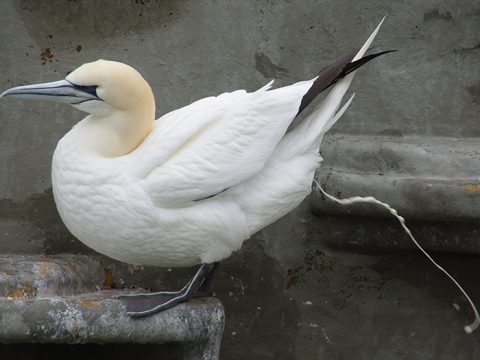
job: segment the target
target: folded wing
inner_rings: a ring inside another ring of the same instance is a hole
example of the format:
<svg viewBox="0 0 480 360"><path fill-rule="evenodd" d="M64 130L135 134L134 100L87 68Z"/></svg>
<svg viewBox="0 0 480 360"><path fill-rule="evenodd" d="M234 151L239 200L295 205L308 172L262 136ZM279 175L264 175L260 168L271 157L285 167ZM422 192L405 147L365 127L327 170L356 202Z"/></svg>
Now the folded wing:
<svg viewBox="0 0 480 360"><path fill-rule="evenodd" d="M298 112L302 98L312 85L313 79L270 91L270 84L255 92L249 93L242 90L223 94L217 97L203 99L166 115L156 121L155 128L149 137L135 153L135 157L141 157L142 168L137 170L143 180L143 185L155 204L165 207L183 206L187 203L211 197L241 182L257 173L262 169Z"/></svg>

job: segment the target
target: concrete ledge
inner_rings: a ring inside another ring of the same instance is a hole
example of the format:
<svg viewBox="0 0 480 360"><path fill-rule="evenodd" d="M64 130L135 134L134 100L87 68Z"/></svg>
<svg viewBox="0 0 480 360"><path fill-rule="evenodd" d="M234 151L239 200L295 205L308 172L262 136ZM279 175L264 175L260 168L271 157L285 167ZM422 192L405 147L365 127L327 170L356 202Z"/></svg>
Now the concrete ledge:
<svg viewBox="0 0 480 360"><path fill-rule="evenodd" d="M224 310L220 301L213 298L195 299L164 312L147 318L133 319L127 316L125 307L121 301L112 298L119 291L103 291L69 298L60 297L42 298L31 300L19 300L0 298L0 343L67 343L71 344L88 343L150 343L161 344L173 342L182 343L185 359L217 359L224 325Z"/></svg>
<svg viewBox="0 0 480 360"><path fill-rule="evenodd" d="M436 138L404 138L335 135L326 137L322 152L325 160L317 175L319 181L329 193L342 198L354 196L372 196L393 206L404 217L422 220L439 220L476 221L480 219L480 139ZM314 208L319 212L379 216L386 216L387 212L374 206L343 207L326 200L317 192L313 200Z"/></svg>
<svg viewBox="0 0 480 360"><path fill-rule="evenodd" d="M41 255L0 255L0 297L8 297L18 299L24 299L36 297L57 296L70 296L87 292L95 291L101 288L104 282L105 273L103 268L98 260L92 257L79 255L62 254L62 255L45 256Z"/></svg>
<svg viewBox="0 0 480 360"><path fill-rule="evenodd" d="M124 303L112 297L126 291L116 290L91 291L98 288L104 277L104 272L98 261L91 257L70 255L42 256L2 255L0 259L0 343L66 343L70 344L91 343L123 343L160 344L177 343L181 345L183 359L218 359L222 333L224 326L224 308L220 301L214 298L193 299L164 312L145 318L134 319L127 316Z"/></svg>

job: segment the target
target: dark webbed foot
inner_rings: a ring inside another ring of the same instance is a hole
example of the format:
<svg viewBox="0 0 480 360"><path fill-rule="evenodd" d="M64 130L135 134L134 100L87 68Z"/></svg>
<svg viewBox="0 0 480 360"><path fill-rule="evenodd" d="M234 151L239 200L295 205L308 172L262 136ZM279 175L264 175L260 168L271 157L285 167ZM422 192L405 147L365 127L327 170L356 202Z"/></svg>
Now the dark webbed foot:
<svg viewBox="0 0 480 360"><path fill-rule="evenodd" d="M202 297L211 295L211 287L213 271L218 263L211 264L202 264L193 277L180 291L174 292L163 292L140 294L133 294L121 295L117 297L126 304L127 314L132 317L142 317L166 310L182 302L188 301L191 297Z"/></svg>
<svg viewBox="0 0 480 360"><path fill-rule="evenodd" d="M146 316L151 314L169 309L179 303L187 300L180 291L175 293L165 294L159 293L127 295L123 296L123 295L118 296L118 299L122 300L126 305L127 315L134 317Z"/></svg>

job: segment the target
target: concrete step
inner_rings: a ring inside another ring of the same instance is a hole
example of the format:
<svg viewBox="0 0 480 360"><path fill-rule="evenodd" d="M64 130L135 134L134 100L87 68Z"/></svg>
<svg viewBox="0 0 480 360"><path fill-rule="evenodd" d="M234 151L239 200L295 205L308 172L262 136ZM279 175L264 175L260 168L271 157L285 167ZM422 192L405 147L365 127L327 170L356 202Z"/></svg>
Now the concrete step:
<svg viewBox="0 0 480 360"><path fill-rule="evenodd" d="M224 326L224 308L220 301L214 298L193 299L188 302L149 317L133 319L126 315L125 303L113 297L127 291L123 290L100 290L99 285L103 280L103 270L99 262L90 257L65 255L51 257L13 255L0 257L0 343L6 344L19 343L64 343L73 344L96 343L101 344L114 343L163 344L180 343L183 359L218 359L221 339Z"/></svg>

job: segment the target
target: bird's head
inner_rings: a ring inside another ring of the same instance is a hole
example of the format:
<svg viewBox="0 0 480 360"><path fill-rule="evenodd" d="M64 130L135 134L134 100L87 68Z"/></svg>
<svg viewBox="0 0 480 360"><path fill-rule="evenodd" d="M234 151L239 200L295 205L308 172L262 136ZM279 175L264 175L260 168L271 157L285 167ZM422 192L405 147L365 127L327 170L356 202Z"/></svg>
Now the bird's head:
<svg viewBox="0 0 480 360"><path fill-rule="evenodd" d="M14 87L2 93L0 97L5 97L9 96L26 99L35 99L67 103L79 109L100 117L104 116L116 110L121 111L127 111L144 110L154 108L154 100L151 88L139 73L130 66L119 62L103 60L84 64L72 72L63 80L47 83Z"/></svg>
<svg viewBox="0 0 480 360"><path fill-rule="evenodd" d="M26 99L36 99L66 103L92 114L80 122L81 126L75 126L76 141L86 147L106 156L118 156L128 153L137 147L150 132L152 128L155 114L155 104L153 94L149 85L137 71L128 65L113 61L99 60L94 62L84 64L72 72L63 80L47 83L14 87L2 93L0 97L14 97Z"/></svg>

